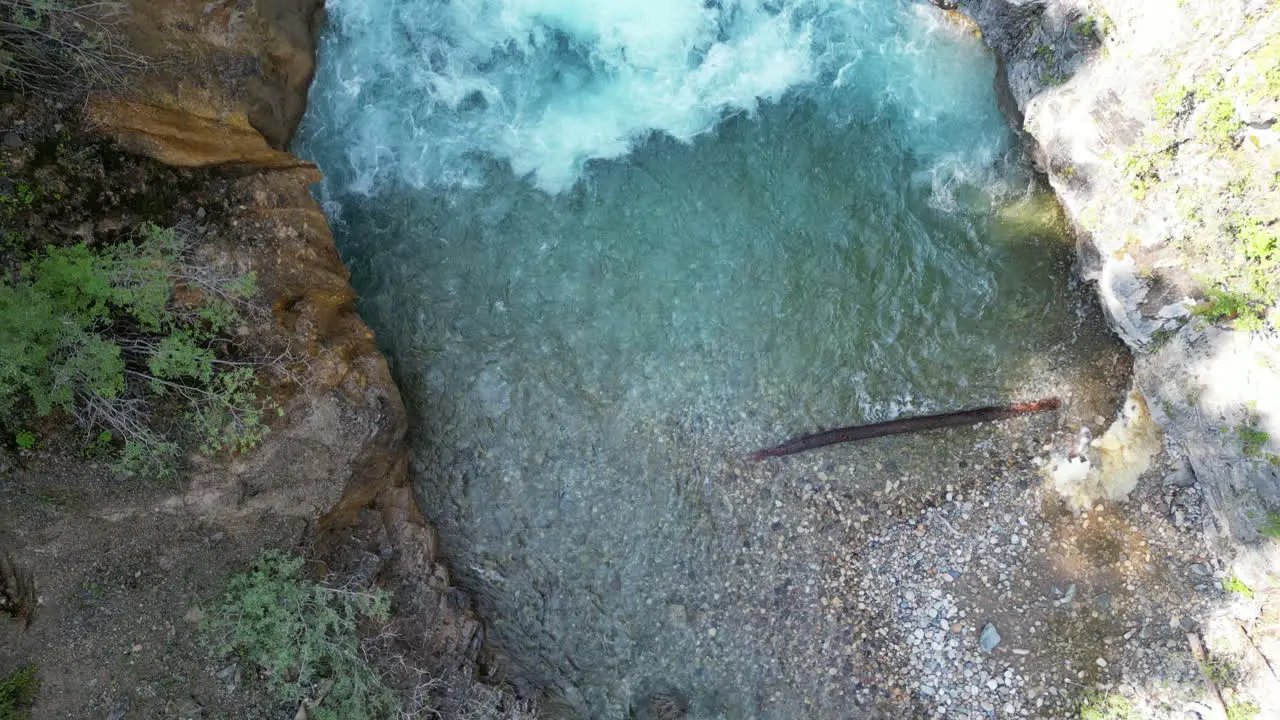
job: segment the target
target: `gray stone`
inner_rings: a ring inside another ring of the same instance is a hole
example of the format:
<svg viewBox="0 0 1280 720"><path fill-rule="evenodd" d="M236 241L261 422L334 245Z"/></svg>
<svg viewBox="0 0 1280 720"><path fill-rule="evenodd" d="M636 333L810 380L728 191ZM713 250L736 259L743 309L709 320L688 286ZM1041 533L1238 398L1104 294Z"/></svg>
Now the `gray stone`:
<svg viewBox="0 0 1280 720"><path fill-rule="evenodd" d="M979 639L979 643L982 650L989 653L1000 643L1002 639L993 623L988 623L982 631Z"/></svg>
<svg viewBox="0 0 1280 720"><path fill-rule="evenodd" d="M1195 477L1189 466L1184 465L1172 472L1164 476L1162 483L1165 486L1183 487L1192 485L1195 481Z"/></svg>

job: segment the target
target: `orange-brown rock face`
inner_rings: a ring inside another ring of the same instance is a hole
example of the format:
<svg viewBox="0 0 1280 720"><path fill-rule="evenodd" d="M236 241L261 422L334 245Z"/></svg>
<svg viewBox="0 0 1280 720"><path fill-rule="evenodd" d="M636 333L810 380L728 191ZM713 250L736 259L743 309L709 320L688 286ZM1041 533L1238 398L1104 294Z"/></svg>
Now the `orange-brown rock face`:
<svg viewBox="0 0 1280 720"><path fill-rule="evenodd" d="M281 170L259 170L227 179L225 205L213 212L220 217L221 230L205 249L209 261L240 273L255 272L261 292L272 308L270 321L244 331L254 346L289 348L291 355L283 364L295 377L281 373L267 382L283 413L258 448L227 463L210 461L193 479L216 489L207 499L210 503L231 503L247 512L266 510L282 514L325 515L325 524L349 522L384 489L403 484L406 476L405 446L406 412L373 333L355 312L355 296L325 218L307 188L320 177L313 167Z"/></svg>
<svg viewBox="0 0 1280 720"><path fill-rule="evenodd" d="M307 91L314 72L316 38L323 11L323 0L128 0L132 15L125 25L133 45L142 53L162 63L163 72L148 80L142 92L152 104L177 108L190 114L236 126L244 123L259 131L272 148L283 150L305 111Z"/></svg>
<svg viewBox="0 0 1280 720"><path fill-rule="evenodd" d="M242 455L190 458L180 486L119 485L101 464L67 457L21 467L18 486L32 490L0 497L0 609L13 604L26 621L36 593L42 598L26 631L0 622L0 656L39 666L44 685L36 712L39 717L197 717L206 709L247 717L270 705L230 670L207 667L213 660L197 641L202 607L261 550L315 541L308 555L337 577L384 584L398 594L395 626L404 632L394 651L416 666L471 679L484 634L468 600L453 584L437 553L438 542L407 487L406 411L373 333L355 312L356 297L325 217L309 191L320 172L283 149L303 113L314 62L313 30L321 0L127 0L135 12L121 24L136 48L154 59L156 69L128 90L92 98L86 108L87 125L132 152L185 170L163 169L132 157L124 166L66 178L67 188L80 183L74 227L54 229L92 242L138 224L138 207L162 205L159 216L181 219L204 264L232 275L255 272L262 309L237 330L236 346L257 359L264 388L282 411L257 447ZM34 500L36 490L60 503L55 513ZM108 145L75 131L74 143ZM457 684L462 707L469 684Z"/></svg>
<svg viewBox="0 0 1280 720"><path fill-rule="evenodd" d="M261 133L252 127L244 116L239 114L208 116L181 107L154 105L111 97L98 97L91 100L87 109L88 122L112 135L126 150L154 158L168 165L180 167L206 167L231 166L255 169L284 169L310 166L291 154L271 147Z"/></svg>
<svg viewBox="0 0 1280 720"><path fill-rule="evenodd" d="M226 168L224 206L212 210L218 231L205 249L209 261L238 273L253 271L274 312L271 324L246 330L262 346L290 348L293 376L268 379L270 390L284 412L257 449L230 462L198 460L190 493L176 502L217 515L235 507L247 515L267 511L297 516L324 514L324 526L349 522L385 488L405 483L405 409L373 335L354 310L355 295L324 216L307 187L321 178L316 168L283 150L305 109L307 88L314 70L315 32L322 0L193 1L189 0L132 0L132 16L124 26L134 46L153 60L154 69L126 96L93 97L87 108L88 123L130 150L173 166Z"/></svg>

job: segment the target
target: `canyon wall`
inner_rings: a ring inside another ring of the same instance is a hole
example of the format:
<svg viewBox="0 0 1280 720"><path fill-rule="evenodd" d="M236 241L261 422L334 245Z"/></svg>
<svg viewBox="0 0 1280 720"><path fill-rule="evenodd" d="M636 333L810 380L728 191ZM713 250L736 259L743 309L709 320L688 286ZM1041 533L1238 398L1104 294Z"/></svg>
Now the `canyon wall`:
<svg viewBox="0 0 1280 720"><path fill-rule="evenodd" d="M1280 101L1280 11L1274 3L1240 0L1198 4L1179 0L1109 0L1093 4L1068 0L962 0L959 9L973 19L1001 61L997 81L1005 115L1026 140L1077 229L1082 273L1095 284L1115 330L1136 351L1135 382L1166 434L1167 447L1183 457L1207 493L1213 514L1204 530L1240 547L1240 569L1258 582L1275 564L1274 545L1259 534L1280 506L1280 349L1275 291L1280 268L1276 239L1280 209L1280 136L1274 128Z"/></svg>

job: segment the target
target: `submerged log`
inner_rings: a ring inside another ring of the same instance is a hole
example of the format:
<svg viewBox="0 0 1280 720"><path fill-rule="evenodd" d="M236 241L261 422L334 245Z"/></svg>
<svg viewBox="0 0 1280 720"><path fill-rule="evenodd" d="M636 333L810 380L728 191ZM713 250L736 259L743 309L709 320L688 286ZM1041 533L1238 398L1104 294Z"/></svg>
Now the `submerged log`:
<svg viewBox="0 0 1280 720"><path fill-rule="evenodd" d="M838 443L861 440L903 433L924 431L1005 419L1019 415L1036 413L1058 408L1062 403L1056 396L1032 402L993 406L933 415L911 417L876 423L844 427L820 432L800 437L774 447L759 450L748 457L754 461L761 461L767 458L785 456Z"/></svg>

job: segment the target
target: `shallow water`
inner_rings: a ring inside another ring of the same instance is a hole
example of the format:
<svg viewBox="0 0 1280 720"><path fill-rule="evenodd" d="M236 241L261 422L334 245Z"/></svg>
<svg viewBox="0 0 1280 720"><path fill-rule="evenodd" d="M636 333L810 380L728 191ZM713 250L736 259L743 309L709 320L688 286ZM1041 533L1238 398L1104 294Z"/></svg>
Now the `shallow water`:
<svg viewBox="0 0 1280 720"><path fill-rule="evenodd" d="M811 635L832 632L793 608L789 592L820 578L823 543L847 542L837 533L778 554L761 551L788 518L785 489L819 484L856 495L882 480L860 470L875 464L925 477L984 439L980 431L827 450L802 461L746 465L743 454L816 428L1058 393L1074 393L1076 413L1097 411L1087 383L1114 342L1071 287L1071 250L1053 204L1040 194L995 106L992 61L972 34L929 6L888 2L478 0L330 1L321 65L296 150L328 175L320 190L369 320L388 352L413 414L417 491L461 583L476 595L518 679L554 688L567 711L598 718L622 717L664 688L688 698L693 717L848 716L838 678L812 672L827 651Z"/></svg>

